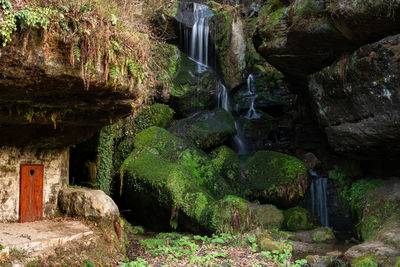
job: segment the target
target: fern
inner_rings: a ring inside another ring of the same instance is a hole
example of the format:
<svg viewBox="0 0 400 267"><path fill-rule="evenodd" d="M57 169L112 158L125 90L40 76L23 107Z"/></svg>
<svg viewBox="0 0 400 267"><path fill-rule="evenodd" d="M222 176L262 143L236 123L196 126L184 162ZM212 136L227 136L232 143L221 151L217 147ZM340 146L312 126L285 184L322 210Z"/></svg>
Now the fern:
<svg viewBox="0 0 400 267"><path fill-rule="evenodd" d="M120 70L119 67L113 64L110 67L109 75L111 80L114 82L118 79L119 74Z"/></svg>
<svg viewBox="0 0 400 267"><path fill-rule="evenodd" d="M75 58L79 61L80 61L81 54L80 53L80 49L78 45L77 44L76 42L73 47L73 54Z"/></svg>

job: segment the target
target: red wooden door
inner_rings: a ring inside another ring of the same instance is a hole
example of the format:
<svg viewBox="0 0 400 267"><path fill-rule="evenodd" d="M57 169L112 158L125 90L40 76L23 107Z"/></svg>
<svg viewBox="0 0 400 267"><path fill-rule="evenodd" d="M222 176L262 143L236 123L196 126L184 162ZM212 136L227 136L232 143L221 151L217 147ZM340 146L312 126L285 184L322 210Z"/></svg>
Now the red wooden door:
<svg viewBox="0 0 400 267"><path fill-rule="evenodd" d="M43 177L44 165L21 165L21 178L20 201L20 222L27 222L38 221L43 219Z"/></svg>

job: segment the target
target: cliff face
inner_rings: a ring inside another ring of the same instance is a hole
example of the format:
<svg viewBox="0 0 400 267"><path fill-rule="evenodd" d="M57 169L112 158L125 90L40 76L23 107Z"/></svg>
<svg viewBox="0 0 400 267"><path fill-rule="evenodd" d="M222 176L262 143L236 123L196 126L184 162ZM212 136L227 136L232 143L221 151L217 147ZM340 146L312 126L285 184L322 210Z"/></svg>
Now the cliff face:
<svg viewBox="0 0 400 267"><path fill-rule="evenodd" d="M290 3L283 1L267 1L260 13L255 40L256 47L266 60L283 72L298 91L302 91L314 108L314 112L326 134L331 147L337 152L362 158L375 158L378 154L384 158L391 158L399 156L398 116L399 112L398 103L399 41L397 36L387 37L400 33L400 3L396 1L361 1L336 0L330 2L315 0L297 0Z"/></svg>
<svg viewBox="0 0 400 267"><path fill-rule="evenodd" d="M23 44L24 40L19 36L15 36L14 41L0 51L0 138L0 145L32 145L40 147L61 147L77 143L89 137L102 126L127 114L131 111L131 104L134 98L134 94L126 84L115 86L104 78L104 69L98 68L96 74L90 74L89 86L86 90L79 63L71 65L69 61L69 50L67 46L55 38L49 48L49 42L44 43L42 37L32 35L28 37L26 48Z"/></svg>
<svg viewBox="0 0 400 267"><path fill-rule="evenodd" d="M7 0L0 8L0 20L11 27L2 29L0 40L4 47L0 49L0 146L31 146L41 148L57 148L79 143L87 139L102 127L134 112L154 94L156 90L164 87L157 80L158 70L152 59L152 51L160 44L155 40L150 40L151 31L147 23L152 14L148 14L147 6L141 7L138 13L134 4L126 3L123 10L112 0L104 6L98 4L52 1L43 2L38 0L27 3Z"/></svg>

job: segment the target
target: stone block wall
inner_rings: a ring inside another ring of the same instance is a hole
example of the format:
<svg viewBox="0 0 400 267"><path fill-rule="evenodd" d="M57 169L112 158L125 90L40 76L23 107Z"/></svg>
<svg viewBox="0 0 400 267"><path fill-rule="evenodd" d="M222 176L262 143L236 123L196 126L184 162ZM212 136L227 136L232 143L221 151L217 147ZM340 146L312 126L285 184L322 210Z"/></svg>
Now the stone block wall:
<svg viewBox="0 0 400 267"><path fill-rule="evenodd" d="M57 204L58 194L61 188L65 187L68 183L69 175L69 149L45 151L38 151L27 149L21 149L13 147L0 147L0 222L11 222L19 220L20 190L20 166L23 164L39 164L44 165L43 184L43 218L54 216L57 209Z"/></svg>

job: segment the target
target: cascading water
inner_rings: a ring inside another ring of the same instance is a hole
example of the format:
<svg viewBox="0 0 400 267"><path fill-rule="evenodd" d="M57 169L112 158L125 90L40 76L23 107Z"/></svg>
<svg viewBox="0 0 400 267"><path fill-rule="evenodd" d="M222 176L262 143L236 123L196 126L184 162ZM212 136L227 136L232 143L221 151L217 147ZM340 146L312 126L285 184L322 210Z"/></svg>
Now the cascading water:
<svg viewBox="0 0 400 267"><path fill-rule="evenodd" d="M193 3L193 9L194 23L192 28L190 45L187 51L190 58L195 61L198 65L198 72L204 71L204 68L208 67L208 59L209 55L208 51L209 45L209 19L215 14L206 6L201 4Z"/></svg>
<svg viewBox="0 0 400 267"><path fill-rule="evenodd" d="M250 96L251 103L247 114L245 117L245 118L250 119L258 119L261 117L260 114L258 114L254 107L255 100L257 97L258 96L255 91L255 82L254 77L251 73L248 77L247 82L247 90L246 96Z"/></svg>
<svg viewBox="0 0 400 267"><path fill-rule="evenodd" d="M217 89L218 107L219 107L229 112L229 102L227 90L225 86L222 82L221 80L218 80L216 85Z"/></svg>
<svg viewBox="0 0 400 267"><path fill-rule="evenodd" d="M315 171L311 170L309 171L312 181L310 188L311 202L311 211L312 215L318 219L323 226L329 226L328 214L327 195L327 183L329 179L319 176Z"/></svg>

